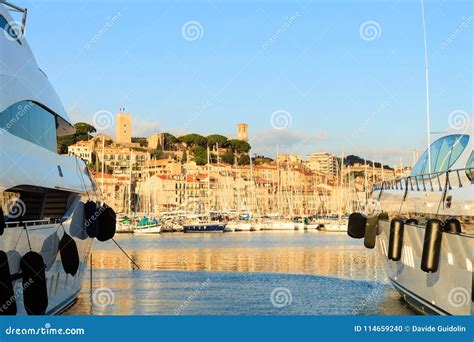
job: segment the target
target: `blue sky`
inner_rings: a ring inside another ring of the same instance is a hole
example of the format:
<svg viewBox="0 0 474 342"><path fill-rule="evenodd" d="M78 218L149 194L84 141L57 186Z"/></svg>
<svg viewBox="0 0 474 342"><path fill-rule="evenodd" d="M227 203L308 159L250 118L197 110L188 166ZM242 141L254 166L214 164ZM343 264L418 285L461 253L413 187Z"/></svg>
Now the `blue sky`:
<svg viewBox="0 0 474 342"><path fill-rule="evenodd" d="M122 106L134 115L134 135L146 135L157 131L235 134L235 125L242 121L248 123L254 151L274 155L277 143L280 151L306 155L317 150L351 153L388 162L410 162L411 150L426 143L424 61L421 9L418 1L231 1L16 1L30 10L26 36L42 69L47 73L73 120L90 122L99 109L115 112ZM440 131L448 127L448 115L455 110L473 113L473 9L471 1L425 1L431 92L432 131ZM198 39L183 33L183 24L197 21ZM283 119L284 129L275 129L271 116Z"/></svg>

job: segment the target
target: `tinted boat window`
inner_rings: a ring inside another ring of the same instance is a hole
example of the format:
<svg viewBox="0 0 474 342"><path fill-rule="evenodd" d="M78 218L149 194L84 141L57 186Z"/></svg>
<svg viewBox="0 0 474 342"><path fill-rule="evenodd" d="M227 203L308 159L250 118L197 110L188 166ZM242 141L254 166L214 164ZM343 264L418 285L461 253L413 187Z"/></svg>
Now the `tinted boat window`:
<svg viewBox="0 0 474 342"><path fill-rule="evenodd" d="M468 178L472 181L474 181L474 152L472 152L468 161L466 167L468 170L466 170L466 174Z"/></svg>
<svg viewBox="0 0 474 342"><path fill-rule="evenodd" d="M42 107L31 101L22 101L11 106L4 111L0 113L0 128L1 128L14 135L51 151L56 152L57 147L56 126L56 120L54 115Z"/></svg>
<svg viewBox="0 0 474 342"><path fill-rule="evenodd" d="M469 141L469 136L457 134L443 137L434 142L430 147L431 159L431 173L442 172L447 171L455 163L466 147ZM416 164L412 171L411 176L413 176L430 173L428 158L428 153L426 150L425 152Z"/></svg>

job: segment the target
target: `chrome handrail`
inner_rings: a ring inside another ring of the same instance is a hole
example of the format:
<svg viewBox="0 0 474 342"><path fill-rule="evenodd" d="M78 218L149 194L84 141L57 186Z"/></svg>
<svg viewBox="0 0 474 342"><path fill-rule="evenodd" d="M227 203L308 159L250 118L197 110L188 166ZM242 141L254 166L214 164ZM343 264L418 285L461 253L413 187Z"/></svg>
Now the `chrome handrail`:
<svg viewBox="0 0 474 342"><path fill-rule="evenodd" d="M2 3L8 7L7 10L15 12L18 12L23 13L22 21L22 25L21 30L22 35L25 33L25 29L27 17L27 10L28 9L19 7L9 2L4 0L0 0L0 3Z"/></svg>
<svg viewBox="0 0 474 342"><path fill-rule="evenodd" d="M47 225L54 224L61 222L61 221L60 217L56 219L47 219L37 220L17 221L9 221L5 222L6 228L12 228L23 227L21 228L27 227L43 225Z"/></svg>
<svg viewBox="0 0 474 342"><path fill-rule="evenodd" d="M439 191L443 191L443 185L447 186L448 190L452 190L453 186L453 180L450 179L449 175L455 173L456 176L454 181L457 185L458 188L463 188L463 183L461 177L461 173L467 176L468 171L474 175L474 166L469 168L455 169L445 171L409 176L391 180L384 181L374 184L373 191L386 190L400 190L421 191L435 191L435 186ZM440 178L446 174L447 179L443 183ZM474 179L467 178L471 183ZM433 182L434 178L437 181Z"/></svg>

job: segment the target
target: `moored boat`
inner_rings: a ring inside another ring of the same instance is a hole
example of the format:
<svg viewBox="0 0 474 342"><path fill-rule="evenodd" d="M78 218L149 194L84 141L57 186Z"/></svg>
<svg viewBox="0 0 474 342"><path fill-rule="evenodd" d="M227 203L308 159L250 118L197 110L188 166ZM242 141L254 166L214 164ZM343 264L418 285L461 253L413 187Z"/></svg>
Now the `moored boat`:
<svg viewBox="0 0 474 342"><path fill-rule="evenodd" d="M380 183L374 187L373 200L377 205L363 214L354 212L349 219L349 235L354 238L363 238L365 247L376 248L378 256L382 261L389 280L407 302L415 309L425 314L474 315L473 291L474 287L473 269L474 231L474 196L474 154L473 149L474 117L470 116L470 125L461 129L450 129L444 135L434 142L418 161L408 177Z"/></svg>
<svg viewBox="0 0 474 342"><path fill-rule="evenodd" d="M40 69L24 36L24 26L26 19L26 10L0 0L0 43L1 47L0 80L3 86L0 98L0 264L2 268L0 280L3 289L0 298L0 314L25 315L59 314L73 305L81 289L92 247L93 237L104 241L115 235L115 213L104 204L99 205L100 198L96 184L84 161L73 155L58 155L57 150L57 138L61 136L73 134L75 130L60 100L44 72ZM16 23L8 11L22 12L24 16L22 28L15 28ZM11 296L5 298L4 294L9 292ZM106 233L104 227L110 228Z"/></svg>
<svg viewBox="0 0 474 342"><path fill-rule="evenodd" d="M232 230L235 231L251 231L251 227L252 227L251 223L247 221L231 221L226 223L226 231Z"/></svg>
<svg viewBox="0 0 474 342"><path fill-rule="evenodd" d="M183 227L185 233L191 233L210 232L223 232L225 228L226 225L224 223L214 222L197 222L189 224L184 224Z"/></svg>
<svg viewBox="0 0 474 342"><path fill-rule="evenodd" d="M162 226L157 219L151 219L145 216L134 226L133 225L133 230L134 234L159 234L161 231Z"/></svg>

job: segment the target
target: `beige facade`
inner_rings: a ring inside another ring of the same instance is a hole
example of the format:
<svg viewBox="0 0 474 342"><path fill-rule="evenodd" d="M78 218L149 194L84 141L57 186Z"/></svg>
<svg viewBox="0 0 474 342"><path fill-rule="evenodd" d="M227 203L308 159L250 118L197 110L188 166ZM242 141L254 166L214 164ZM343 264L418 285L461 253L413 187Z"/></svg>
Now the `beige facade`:
<svg viewBox="0 0 474 342"><path fill-rule="evenodd" d="M391 179L395 178L395 171L381 167L374 167L370 165L360 164L362 163L356 163L356 164L349 166L344 169L344 173L363 174L365 178L365 173L371 184L385 180Z"/></svg>
<svg viewBox="0 0 474 342"><path fill-rule="evenodd" d="M132 173L137 177L141 177L144 165L150 158L150 154L145 150L139 150L126 146L113 144L109 146L105 146L104 150L102 147L96 148L97 157L101 163L103 163L108 170L112 170L113 175L130 175L130 167L132 167Z"/></svg>
<svg viewBox="0 0 474 342"><path fill-rule="evenodd" d="M73 145L68 146L68 154L77 156L78 157L85 161L87 164L91 164L93 160L94 143L91 139L90 141L80 141Z"/></svg>
<svg viewBox="0 0 474 342"><path fill-rule="evenodd" d="M121 144L129 144L131 143L132 131L132 118L130 114L128 113L120 112L116 114L116 143Z"/></svg>
<svg viewBox="0 0 474 342"><path fill-rule="evenodd" d="M319 184L324 181L324 176L304 169L291 168L285 169L278 169L275 164L256 166L252 169L248 166L241 166L237 167L224 164L212 164L208 166L198 166L193 163L189 163L183 166L182 175L161 174L157 173L149 178L140 180L136 188L140 190L141 208L152 208L158 212L180 210L188 212L219 211L226 213L249 212L260 214L278 213L287 216L301 216L315 214L321 205Z"/></svg>
<svg viewBox="0 0 474 342"><path fill-rule="evenodd" d="M306 163L306 167L313 171L319 172L326 175L335 176L338 174L338 162L337 157L329 153L323 152L318 152L308 156Z"/></svg>
<svg viewBox="0 0 474 342"><path fill-rule="evenodd" d="M245 123L239 123L237 126L237 139L239 140L248 141L248 125Z"/></svg>
<svg viewBox="0 0 474 342"><path fill-rule="evenodd" d="M152 149L156 149L160 146L162 149L164 146L164 139L163 134L159 133L158 134L154 134L147 138L147 140L148 148Z"/></svg>
<svg viewBox="0 0 474 342"><path fill-rule="evenodd" d="M113 208L118 212L127 212L129 208L129 197L130 181L128 177L111 175L109 174L97 172L94 175L95 180L100 188L104 197L104 202Z"/></svg>

